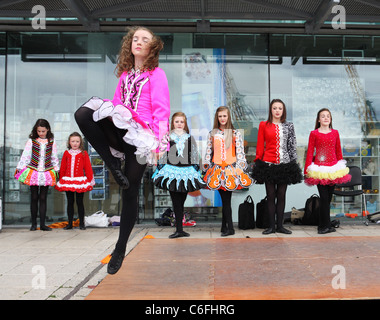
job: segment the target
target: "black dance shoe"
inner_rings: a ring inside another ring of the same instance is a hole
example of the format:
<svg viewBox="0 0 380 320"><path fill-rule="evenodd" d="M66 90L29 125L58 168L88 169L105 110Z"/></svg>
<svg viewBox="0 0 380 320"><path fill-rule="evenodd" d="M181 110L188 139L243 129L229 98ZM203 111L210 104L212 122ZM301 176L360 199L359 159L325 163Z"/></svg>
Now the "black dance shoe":
<svg viewBox="0 0 380 320"><path fill-rule="evenodd" d="M262 232L262 234L267 235L268 234L275 233L275 229L273 228L268 228Z"/></svg>
<svg viewBox="0 0 380 320"><path fill-rule="evenodd" d="M120 253L115 251L113 251L111 255L111 258L108 264L107 269L108 274L113 274L117 273L121 266L123 262L125 256L125 252Z"/></svg>
<svg viewBox="0 0 380 320"><path fill-rule="evenodd" d="M177 232L177 231L173 234L169 235L169 238L173 239L174 238L185 237L189 237L190 235L190 234L184 231Z"/></svg>
<svg viewBox="0 0 380 320"><path fill-rule="evenodd" d="M288 234L292 234L292 231L289 230L283 227L280 227L276 229L276 232L279 233Z"/></svg>
<svg viewBox="0 0 380 320"><path fill-rule="evenodd" d="M221 233L221 236L224 237L231 235L234 235L235 233L235 231L233 230L228 230L225 232Z"/></svg>
<svg viewBox="0 0 380 320"><path fill-rule="evenodd" d="M322 229L318 229L318 234L325 234L329 233L334 232L336 231L334 227L326 228L328 227Z"/></svg>
<svg viewBox="0 0 380 320"><path fill-rule="evenodd" d="M127 178L123 173L121 167L121 163L120 159L116 158L113 158L112 165L109 165L106 163L108 166L115 180L119 185L122 189L128 189L129 187L129 182Z"/></svg>
<svg viewBox="0 0 380 320"><path fill-rule="evenodd" d="M41 226L40 225L40 230L45 231L49 231L53 230L49 227L45 225Z"/></svg>
<svg viewBox="0 0 380 320"><path fill-rule="evenodd" d="M72 224L69 224L62 229L67 230L73 229L73 228Z"/></svg>
<svg viewBox="0 0 380 320"><path fill-rule="evenodd" d="M127 178L123 173L121 169L110 168L110 170L115 180L119 185L122 189L128 189L129 187L129 182Z"/></svg>

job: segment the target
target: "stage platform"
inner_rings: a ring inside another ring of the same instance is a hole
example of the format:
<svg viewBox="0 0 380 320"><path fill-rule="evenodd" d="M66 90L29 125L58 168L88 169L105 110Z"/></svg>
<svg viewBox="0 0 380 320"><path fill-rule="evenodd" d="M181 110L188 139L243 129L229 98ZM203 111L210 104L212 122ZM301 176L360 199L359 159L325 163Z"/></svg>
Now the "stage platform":
<svg viewBox="0 0 380 320"><path fill-rule="evenodd" d="M115 300L204 300L301 299L380 299L380 236L323 237L288 237L194 239L190 238L172 239L154 239L144 238L126 257L122 267L117 274L106 276L94 290L87 296L87 300L109 299Z"/></svg>

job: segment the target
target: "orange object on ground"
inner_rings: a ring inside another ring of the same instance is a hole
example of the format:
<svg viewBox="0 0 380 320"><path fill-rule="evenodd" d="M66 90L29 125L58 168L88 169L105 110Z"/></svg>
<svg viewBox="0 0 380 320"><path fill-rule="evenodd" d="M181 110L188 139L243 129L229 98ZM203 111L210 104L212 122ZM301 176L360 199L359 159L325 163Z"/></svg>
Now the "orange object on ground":
<svg viewBox="0 0 380 320"><path fill-rule="evenodd" d="M350 218L354 218L358 217L358 214L354 213L346 213L345 216Z"/></svg>

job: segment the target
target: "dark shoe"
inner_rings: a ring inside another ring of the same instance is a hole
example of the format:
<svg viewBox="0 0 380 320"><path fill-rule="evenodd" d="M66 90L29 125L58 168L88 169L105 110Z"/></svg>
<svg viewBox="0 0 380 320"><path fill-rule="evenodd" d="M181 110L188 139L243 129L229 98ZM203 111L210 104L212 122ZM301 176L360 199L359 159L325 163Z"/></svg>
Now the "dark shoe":
<svg viewBox="0 0 380 320"><path fill-rule="evenodd" d="M30 231L36 231L37 230L37 226L36 225L33 225L30 227Z"/></svg>
<svg viewBox="0 0 380 320"><path fill-rule="evenodd" d="M121 253L113 251L111 255L111 258L108 264L107 269L108 274L113 274L117 273L121 266L125 256L125 252Z"/></svg>
<svg viewBox="0 0 380 320"><path fill-rule="evenodd" d="M268 234L275 233L275 229L273 228L268 228L262 232L262 234L267 235Z"/></svg>
<svg viewBox="0 0 380 320"><path fill-rule="evenodd" d="M72 224L69 224L62 229L67 230L73 229L73 228Z"/></svg>
<svg viewBox="0 0 380 320"><path fill-rule="evenodd" d="M326 228L328 227L322 229L318 229L318 234L325 234L333 232L335 232L335 231L334 227Z"/></svg>
<svg viewBox="0 0 380 320"><path fill-rule="evenodd" d="M279 233L288 234L292 234L292 231L289 230L283 227L280 227L276 229L276 232Z"/></svg>
<svg viewBox="0 0 380 320"><path fill-rule="evenodd" d="M129 187L129 182L127 178L123 173L121 169L121 164L120 159L116 158L114 158L116 162L117 163L109 167L109 168L115 180L119 185L122 189L128 189Z"/></svg>
<svg viewBox="0 0 380 320"><path fill-rule="evenodd" d="M332 220L331 223L332 227L337 228L339 228L340 224L340 220L334 219L336 220Z"/></svg>
<svg viewBox="0 0 380 320"><path fill-rule="evenodd" d="M80 230L86 230L86 229L85 225L80 225Z"/></svg>
<svg viewBox="0 0 380 320"><path fill-rule="evenodd" d="M49 227L44 225L42 226L40 226L40 230L45 231L49 231L53 230Z"/></svg>
<svg viewBox="0 0 380 320"><path fill-rule="evenodd" d="M111 172L115 180L119 185L122 189L128 189L129 187L129 182L128 180L123 173L121 169L111 169Z"/></svg>
<svg viewBox="0 0 380 320"><path fill-rule="evenodd" d="M189 237L190 235L190 234L184 231L179 231L181 232L176 232L173 234L169 235L169 238L173 239L174 238L185 237Z"/></svg>
<svg viewBox="0 0 380 320"><path fill-rule="evenodd" d="M223 233L221 233L222 238L223 237L231 235L234 235L235 233L235 231L233 230L229 230Z"/></svg>

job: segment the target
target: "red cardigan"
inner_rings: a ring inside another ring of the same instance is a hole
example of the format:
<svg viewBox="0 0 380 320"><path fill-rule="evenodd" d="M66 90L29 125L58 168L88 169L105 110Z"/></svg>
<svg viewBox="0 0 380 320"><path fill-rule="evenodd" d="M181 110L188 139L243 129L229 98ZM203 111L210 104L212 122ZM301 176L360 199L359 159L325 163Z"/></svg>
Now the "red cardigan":
<svg viewBox="0 0 380 320"><path fill-rule="evenodd" d="M256 150L256 157L255 161L260 160L266 162L278 164L281 163L288 163L297 159L296 144L296 137L293 123L289 122L285 122L280 124L271 124L266 121L261 121L259 127Z"/></svg>

